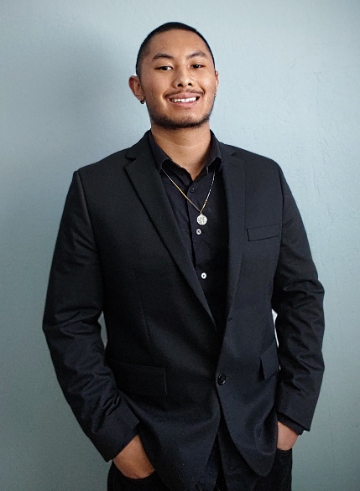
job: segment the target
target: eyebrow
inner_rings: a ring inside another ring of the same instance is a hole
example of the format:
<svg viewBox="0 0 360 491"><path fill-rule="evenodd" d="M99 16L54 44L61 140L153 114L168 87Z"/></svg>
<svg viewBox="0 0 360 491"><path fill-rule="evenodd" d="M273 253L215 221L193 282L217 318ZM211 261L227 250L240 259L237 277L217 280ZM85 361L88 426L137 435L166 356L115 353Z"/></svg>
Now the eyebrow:
<svg viewBox="0 0 360 491"><path fill-rule="evenodd" d="M157 53L156 53L152 59L152 61L154 61L160 58L173 59L175 58L173 56L166 53L159 52ZM190 59L196 57L207 57L206 53L202 51L196 51L187 56L187 59Z"/></svg>

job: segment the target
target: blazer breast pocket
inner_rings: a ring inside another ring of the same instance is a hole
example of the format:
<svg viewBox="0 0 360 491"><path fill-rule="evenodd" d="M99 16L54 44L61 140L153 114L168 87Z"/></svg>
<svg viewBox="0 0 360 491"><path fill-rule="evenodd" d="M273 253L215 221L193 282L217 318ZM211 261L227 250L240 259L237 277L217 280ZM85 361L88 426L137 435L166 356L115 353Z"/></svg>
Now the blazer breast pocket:
<svg viewBox="0 0 360 491"><path fill-rule="evenodd" d="M281 228L280 223L276 223L278 224L267 225L252 227L248 227L247 229L248 241L256 241L261 240L268 239L279 236Z"/></svg>

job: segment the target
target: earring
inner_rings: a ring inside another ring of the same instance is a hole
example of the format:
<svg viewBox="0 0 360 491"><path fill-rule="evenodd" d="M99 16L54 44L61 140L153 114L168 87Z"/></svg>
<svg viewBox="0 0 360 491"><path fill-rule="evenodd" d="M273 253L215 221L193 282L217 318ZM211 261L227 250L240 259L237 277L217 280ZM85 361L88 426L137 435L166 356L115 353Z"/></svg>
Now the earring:
<svg viewBox="0 0 360 491"><path fill-rule="evenodd" d="M140 103L143 104L145 103L145 100L144 99L140 99Z"/></svg>

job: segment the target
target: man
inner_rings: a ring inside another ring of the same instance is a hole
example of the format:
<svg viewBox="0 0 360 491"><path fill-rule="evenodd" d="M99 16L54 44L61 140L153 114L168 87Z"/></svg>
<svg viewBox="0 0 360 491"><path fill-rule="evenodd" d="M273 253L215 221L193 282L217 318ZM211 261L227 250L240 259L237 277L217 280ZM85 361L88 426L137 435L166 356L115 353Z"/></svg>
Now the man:
<svg viewBox="0 0 360 491"><path fill-rule="evenodd" d="M80 425L106 460L113 460L108 479L108 490L175 490L281 491L291 489L291 450L299 434L310 427L322 379L323 289L318 281L301 218L280 168L271 160L218 142L210 130L209 119L218 87L218 75L209 45L195 29L180 23L168 23L151 32L142 44L138 55L136 76L130 77L130 88L141 103L146 103L152 128L136 145L76 172L67 198L54 255L43 325L59 381ZM104 351L97 318L104 312L108 341ZM272 312L276 310L276 342Z"/></svg>

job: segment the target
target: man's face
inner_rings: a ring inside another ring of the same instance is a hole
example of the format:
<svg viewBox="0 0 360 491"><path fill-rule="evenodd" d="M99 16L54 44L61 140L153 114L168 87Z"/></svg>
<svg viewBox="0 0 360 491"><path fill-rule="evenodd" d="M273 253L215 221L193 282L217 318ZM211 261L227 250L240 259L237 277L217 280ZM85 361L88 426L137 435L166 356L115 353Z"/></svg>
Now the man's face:
<svg viewBox="0 0 360 491"><path fill-rule="evenodd" d="M135 95L140 99L145 99L152 124L169 129L196 127L208 122L211 113L218 84L218 74L215 70L211 55L205 43L196 33L180 30L172 30L167 32L155 35L149 44L148 51L142 62L140 79L133 77L133 86L130 78L130 85Z"/></svg>

